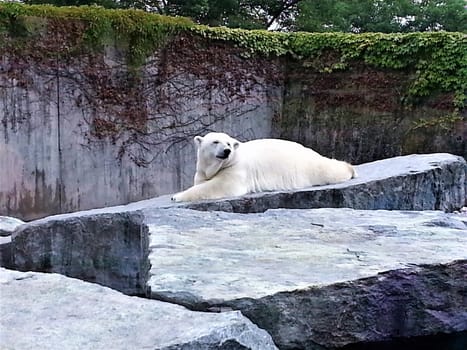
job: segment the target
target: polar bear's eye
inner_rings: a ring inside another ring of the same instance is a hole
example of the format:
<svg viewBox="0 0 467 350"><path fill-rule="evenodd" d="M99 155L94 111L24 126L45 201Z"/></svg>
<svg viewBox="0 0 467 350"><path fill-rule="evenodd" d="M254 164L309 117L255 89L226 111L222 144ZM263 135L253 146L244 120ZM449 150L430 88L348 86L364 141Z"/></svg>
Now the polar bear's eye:
<svg viewBox="0 0 467 350"><path fill-rule="evenodd" d="M219 141L213 141L213 144L219 144Z"/></svg>

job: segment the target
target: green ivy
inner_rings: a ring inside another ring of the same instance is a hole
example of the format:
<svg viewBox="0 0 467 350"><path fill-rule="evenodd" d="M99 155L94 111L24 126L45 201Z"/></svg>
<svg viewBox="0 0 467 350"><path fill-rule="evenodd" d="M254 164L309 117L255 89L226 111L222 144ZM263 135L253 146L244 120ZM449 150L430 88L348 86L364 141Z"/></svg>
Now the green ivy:
<svg viewBox="0 0 467 350"><path fill-rule="evenodd" d="M467 37L464 33L441 32L432 32L401 34L366 33L362 34L338 33L275 33L264 31L233 30L225 28L215 28L195 26L190 30L208 39L229 41L240 47L245 48L248 55L259 54L269 56L280 56L287 55L292 58L303 62L304 67L315 68L319 71L325 73L330 73L337 70L347 70L353 62L361 62L382 69L402 70L415 76L408 92L409 97L424 97L436 92L454 92L454 106L460 108L464 107L466 102L467 82Z"/></svg>
<svg viewBox="0 0 467 350"><path fill-rule="evenodd" d="M438 128L445 131L449 131L452 130L452 126L457 123L463 121L462 117L456 113L452 113L438 118L428 119L419 119L418 121L414 122L412 128L408 131L413 131L418 129L422 129L431 130L434 128Z"/></svg>
<svg viewBox="0 0 467 350"><path fill-rule="evenodd" d="M43 23L39 21L27 21L30 17L49 18L68 18L82 20L89 24L83 35L83 41L89 48L100 49L109 42L115 42L127 50L129 65L136 66L143 64L146 58L178 33L187 32L211 40L224 41L241 48L245 57L260 55L271 57L284 57L302 62L304 67L325 73L352 68L352 64L359 62L382 69L402 70L411 76L413 82L408 91L409 97L424 97L439 92L454 93L454 105L458 108L463 108L466 102L467 80L467 36L462 33L445 32L398 34L369 33L363 34L335 33L280 33L258 30L229 29L224 27L210 27L197 25L185 18L160 16L137 10L114 10L93 6L71 7L55 7L47 5L28 6L16 3L2 3L0 7L0 35L11 34L26 36L34 34Z"/></svg>
<svg viewBox="0 0 467 350"><path fill-rule="evenodd" d="M49 5L33 5L29 6L16 3L5 3L0 5L0 32L11 32L15 30L12 26L24 26L25 19L32 16L44 18L54 18L77 19L85 22L89 25L83 36L83 42L90 48L99 49L110 42L125 46L128 50L129 65L141 65L147 57L159 47L166 43L169 38L177 33L187 29L194 25L192 21L186 18L178 17L170 17L152 14L139 10L123 10L107 9L97 6L65 7L56 7ZM23 34L33 34L27 29Z"/></svg>
<svg viewBox="0 0 467 350"><path fill-rule="evenodd" d="M261 30L230 29L225 27L211 27L198 25L190 27L192 32L205 38L212 40L220 40L230 42L239 47L246 49L244 55L249 56L258 54L268 56L281 56L287 54L289 51L289 35L285 33L280 33Z"/></svg>

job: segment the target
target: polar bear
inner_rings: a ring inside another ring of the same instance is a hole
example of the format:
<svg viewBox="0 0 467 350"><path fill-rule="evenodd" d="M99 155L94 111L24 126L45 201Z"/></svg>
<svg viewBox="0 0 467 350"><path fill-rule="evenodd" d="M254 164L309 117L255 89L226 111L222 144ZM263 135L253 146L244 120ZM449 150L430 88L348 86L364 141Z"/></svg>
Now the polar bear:
<svg viewBox="0 0 467 350"><path fill-rule="evenodd" d="M175 194L171 199L176 202L215 199L226 197L240 196L249 193L280 190L291 190L346 181L357 176L353 166L345 162L325 157L316 152L297 143L279 139L258 139L242 143L224 133L209 133L203 137L198 135L194 139L197 149L197 157L196 172L193 186L182 192Z"/></svg>

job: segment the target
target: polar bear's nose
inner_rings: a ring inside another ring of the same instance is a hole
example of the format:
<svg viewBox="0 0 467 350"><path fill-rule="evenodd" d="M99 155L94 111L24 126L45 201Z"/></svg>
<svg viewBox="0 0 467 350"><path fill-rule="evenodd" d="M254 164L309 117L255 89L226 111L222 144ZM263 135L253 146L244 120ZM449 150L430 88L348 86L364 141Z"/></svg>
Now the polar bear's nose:
<svg viewBox="0 0 467 350"><path fill-rule="evenodd" d="M222 150L218 153L217 153L216 157L220 159L222 159L224 160L228 158L231 152L231 149L227 148L226 148Z"/></svg>

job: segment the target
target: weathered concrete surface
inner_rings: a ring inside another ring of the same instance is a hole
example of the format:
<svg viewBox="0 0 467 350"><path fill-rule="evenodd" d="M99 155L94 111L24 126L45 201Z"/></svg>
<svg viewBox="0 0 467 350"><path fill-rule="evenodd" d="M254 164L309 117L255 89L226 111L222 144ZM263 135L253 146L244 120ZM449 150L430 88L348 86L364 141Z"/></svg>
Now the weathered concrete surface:
<svg viewBox="0 0 467 350"><path fill-rule="evenodd" d="M121 213L77 215L64 218L53 218L40 220L20 227L12 236L11 251L12 268L23 271L54 272L107 286L128 294L144 294L146 277L149 268L147 258L148 235L147 228L143 223L143 217L140 213L125 212Z"/></svg>
<svg viewBox="0 0 467 350"><path fill-rule="evenodd" d="M351 343L387 340L396 337L422 336L467 331L467 217L438 211L415 212L381 211L363 211L347 209L271 210L261 214L237 214L218 212L200 212L177 209L148 211L144 211L150 232L150 259L151 265L149 285L152 297L181 304L197 310L220 310L232 308L240 310L255 323L268 331L280 349L318 349L322 347L340 347Z"/></svg>
<svg viewBox="0 0 467 350"><path fill-rule="evenodd" d="M463 207L467 202L467 162L461 157L443 153L434 154L401 156L364 164L356 167L359 177L340 184L313 187L308 189L294 191L261 193L237 198L202 202L183 205L184 207L197 210L218 210L245 213L263 212L268 209L275 208L298 208L347 207L356 209L423 210L438 210L451 211Z"/></svg>
<svg viewBox="0 0 467 350"><path fill-rule="evenodd" d="M11 237L9 236L7 237L0 237L0 266L5 267L11 268L12 267L11 246Z"/></svg>
<svg viewBox="0 0 467 350"><path fill-rule="evenodd" d="M296 60L287 62L288 69L284 88L283 111L273 121L273 137L289 139L302 143L330 157L342 158L359 164L389 157L418 153L446 152L467 157L467 127L466 110L461 110L458 118L448 117L449 113L445 108L449 108L447 102L452 100L452 94L440 92L417 102L415 106L408 102L403 92L410 88L414 75L406 71L400 72L389 70L382 71L374 67L357 63L347 70L338 70L324 74L318 67L322 62L305 67L302 62Z"/></svg>
<svg viewBox="0 0 467 350"><path fill-rule="evenodd" d="M259 350L276 349L269 335L257 327L238 312L216 313L193 312L179 306L152 300L126 296L116 291L104 287L55 274L25 273L0 268L0 336L2 349L48 349L52 350L105 349L123 350L132 349L164 349L168 350L185 349L217 349L234 350L254 349Z"/></svg>
<svg viewBox="0 0 467 350"><path fill-rule="evenodd" d="M280 111L282 90L277 78L272 84L269 75L278 69L272 60L261 58L241 59L238 48L228 48L223 43L201 44L192 37L166 43L163 50L156 50L141 67L136 78L126 62L127 55L118 42L108 44L103 52L84 50L63 50L63 46L74 47L82 38L85 26L75 26L67 19L59 26L57 20L44 26L41 35L22 47L29 47L25 52L19 51L14 37L4 37L5 44L0 49L3 58L0 73L0 162L2 166L0 180L0 214L31 220L54 214L127 203L176 191L192 183L195 167L195 149L192 137L213 130L222 130L242 139L249 139L270 136L271 120ZM62 38L52 43L47 39L58 35ZM72 26L68 32L59 34L68 24ZM9 39L16 49L8 49ZM57 59L50 62L51 51Z"/></svg>

